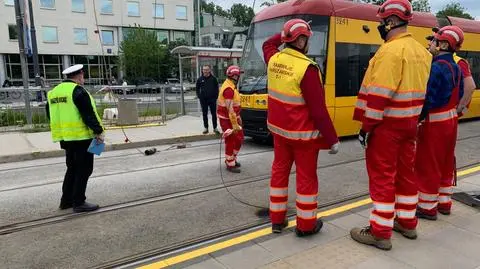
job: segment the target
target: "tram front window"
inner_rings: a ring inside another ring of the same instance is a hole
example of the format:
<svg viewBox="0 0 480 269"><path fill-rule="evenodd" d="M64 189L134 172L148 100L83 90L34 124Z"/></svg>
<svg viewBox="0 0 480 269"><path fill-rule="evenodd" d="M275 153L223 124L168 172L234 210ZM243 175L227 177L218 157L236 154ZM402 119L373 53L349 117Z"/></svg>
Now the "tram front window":
<svg viewBox="0 0 480 269"><path fill-rule="evenodd" d="M263 94L267 93L267 80L266 67L263 56L262 46L265 41L276 33L280 32L285 22L293 18L300 18L310 23L314 35L310 39L310 44L308 56L318 63L322 70L322 75L325 72L328 34L328 25L329 21L328 17L311 15L301 15L299 16L290 16L273 19L252 24L249 31L241 64L242 69L245 71L240 84L240 92L243 94L252 94L254 93Z"/></svg>

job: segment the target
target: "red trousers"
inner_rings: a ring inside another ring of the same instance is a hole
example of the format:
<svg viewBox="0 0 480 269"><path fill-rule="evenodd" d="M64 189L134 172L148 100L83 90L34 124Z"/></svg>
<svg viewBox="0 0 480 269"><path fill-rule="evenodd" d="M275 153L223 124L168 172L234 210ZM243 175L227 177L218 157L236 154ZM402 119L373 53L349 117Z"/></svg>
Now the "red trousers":
<svg viewBox="0 0 480 269"><path fill-rule="evenodd" d="M416 158L416 162L415 166L419 189L419 197L418 210L427 215L437 215L437 208L444 211L450 211L452 205L451 196L453 192L453 187L455 164L454 158L458 126L457 117L449 120L438 122L425 122L419 129Z"/></svg>
<svg viewBox="0 0 480 269"><path fill-rule="evenodd" d="M399 130L388 124L381 124L374 130L369 139L366 151L366 164L369 177L369 189L371 198L373 202L373 209L370 215L370 222L372 234L377 237L387 239L391 238L395 215L400 225L407 229L415 229L418 221L416 217L416 205L418 201L417 189L414 170L415 147L417 127L413 126L408 129Z"/></svg>
<svg viewBox="0 0 480 269"><path fill-rule="evenodd" d="M272 166L272 175L270 183L270 217L273 224L280 224L284 222L287 211L289 178L292 165L295 161L296 171L296 188L297 192L296 199L297 221L297 229L304 231L310 231L314 229L316 224L318 188L317 167L318 154L321 146L315 142L299 142L293 141L274 135L274 160Z"/></svg>
<svg viewBox="0 0 480 269"><path fill-rule="evenodd" d="M236 163L237 156L243 142L244 138L243 130L242 130L231 134L224 139L225 143L225 161L226 165L230 167L234 167ZM220 119L220 125L224 133L227 129L233 129L233 127L230 121L231 120L224 119Z"/></svg>

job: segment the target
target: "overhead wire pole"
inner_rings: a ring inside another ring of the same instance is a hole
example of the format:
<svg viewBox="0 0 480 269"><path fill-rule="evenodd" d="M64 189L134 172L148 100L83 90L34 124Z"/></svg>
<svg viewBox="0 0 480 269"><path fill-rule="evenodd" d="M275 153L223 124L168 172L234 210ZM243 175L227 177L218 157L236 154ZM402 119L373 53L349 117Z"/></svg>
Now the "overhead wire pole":
<svg viewBox="0 0 480 269"><path fill-rule="evenodd" d="M21 67L22 77L24 89L24 97L27 123L30 127L32 123L32 114L30 104L29 80L29 75L28 68L25 51L24 37L23 26L23 12L21 11L20 0L14 0L15 12L17 26L18 36L19 52Z"/></svg>
<svg viewBox="0 0 480 269"><path fill-rule="evenodd" d="M35 86L41 86L40 75L39 61L38 54L38 48L36 36L36 31L35 27L33 11L32 2L31 0L27 0L28 2L29 13L30 21L30 27L32 47L32 52L35 80Z"/></svg>

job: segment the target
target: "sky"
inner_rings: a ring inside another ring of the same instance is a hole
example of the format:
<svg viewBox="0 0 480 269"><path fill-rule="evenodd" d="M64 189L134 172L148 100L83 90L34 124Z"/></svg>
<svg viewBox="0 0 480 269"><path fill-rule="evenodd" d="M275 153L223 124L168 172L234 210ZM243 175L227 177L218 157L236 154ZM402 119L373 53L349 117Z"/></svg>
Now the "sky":
<svg viewBox="0 0 480 269"><path fill-rule="evenodd" d="M469 13L478 20L480 20L480 0L453 0L459 2L462 6L466 8L467 12ZM234 1L236 0L207 0L208 2L212 1L216 4L221 6L227 9L231 7L235 3L242 3L251 6L255 0ZM443 8L447 4L451 2L452 0L429 0L432 11L432 13L435 13ZM257 12L262 9L260 6L265 0L256 0L254 11Z"/></svg>

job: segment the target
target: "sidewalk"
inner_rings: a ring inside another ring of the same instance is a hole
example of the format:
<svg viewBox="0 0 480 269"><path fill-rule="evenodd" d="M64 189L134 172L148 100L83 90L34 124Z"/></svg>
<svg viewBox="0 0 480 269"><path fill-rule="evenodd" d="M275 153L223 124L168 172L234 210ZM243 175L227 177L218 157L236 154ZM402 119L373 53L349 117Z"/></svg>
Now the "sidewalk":
<svg viewBox="0 0 480 269"><path fill-rule="evenodd" d="M212 139L216 137L211 133L208 135L202 135L203 127L202 119L196 116L186 115L166 122L166 124L161 126L148 127L126 128L124 130L131 143L125 143L125 136L120 128L107 130L105 139L106 145L106 150L118 150L154 146L163 144L198 141L201 140ZM59 143L52 143L50 132L29 133L17 132L11 133L0 133L0 163L23 161L41 158L55 157L64 156L64 151L60 149Z"/></svg>
<svg viewBox="0 0 480 269"><path fill-rule="evenodd" d="M206 255L178 266L182 268L198 269L203 268L264 268L279 269L302 268L364 268L369 269L382 268L416 268L427 269L452 268L473 269L480 268L480 211L465 205L454 200L452 215L448 216L439 215L438 221L419 220L418 232L419 236L417 240L409 240L395 232L392 239L393 247L392 251L384 251L357 243L350 238L349 231L354 226L363 227L367 225L370 209L369 205L334 216L326 218L321 232L314 237L301 239L295 236L292 228L279 235L271 234L233 247ZM480 175L474 175L460 181L456 192L467 191L480 191Z"/></svg>

